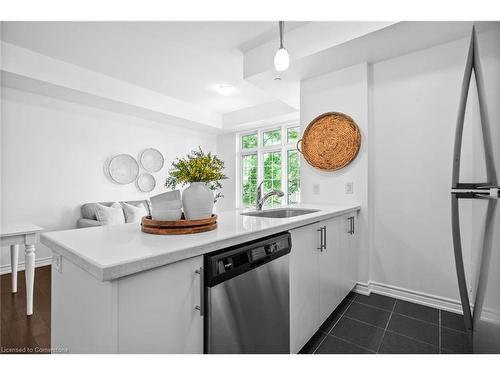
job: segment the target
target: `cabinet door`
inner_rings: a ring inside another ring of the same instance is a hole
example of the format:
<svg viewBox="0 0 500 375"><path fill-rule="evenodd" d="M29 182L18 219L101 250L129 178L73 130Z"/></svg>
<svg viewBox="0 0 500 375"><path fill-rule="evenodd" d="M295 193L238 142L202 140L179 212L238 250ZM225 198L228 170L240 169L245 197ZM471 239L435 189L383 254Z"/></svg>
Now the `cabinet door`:
<svg viewBox="0 0 500 375"><path fill-rule="evenodd" d="M342 258L340 235L341 218L338 217L323 221L318 225L325 228L326 242L324 237L324 249L320 252L319 259L319 269L320 311L320 322L322 323L333 311L340 303L343 299L344 285L344 272L345 262Z"/></svg>
<svg viewBox="0 0 500 375"><path fill-rule="evenodd" d="M203 265L203 256L198 256L124 278L119 280L118 289L118 305L119 353L203 353L203 320L195 306L200 305L201 288L200 275L196 272Z"/></svg>
<svg viewBox="0 0 500 375"><path fill-rule="evenodd" d="M292 248L290 256L290 345L291 353L296 353L302 348L318 329L320 324L319 315L319 274L318 270L319 242L319 238L318 225L313 224L299 228L290 231L292 240Z"/></svg>
<svg viewBox="0 0 500 375"><path fill-rule="evenodd" d="M342 258L346 265L344 272L344 284L345 294L346 294L353 289L358 279L359 253L358 216L356 211L343 216L343 221L341 229L341 238Z"/></svg>

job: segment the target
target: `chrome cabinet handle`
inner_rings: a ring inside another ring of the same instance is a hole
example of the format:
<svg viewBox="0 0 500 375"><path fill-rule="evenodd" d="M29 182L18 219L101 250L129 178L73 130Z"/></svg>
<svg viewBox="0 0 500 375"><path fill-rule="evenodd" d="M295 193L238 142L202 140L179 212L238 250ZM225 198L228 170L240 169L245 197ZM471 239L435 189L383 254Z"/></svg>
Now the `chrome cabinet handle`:
<svg viewBox="0 0 500 375"><path fill-rule="evenodd" d="M326 226L323 226L323 239L324 237L323 243L323 247L325 251L327 247L326 232Z"/></svg>
<svg viewBox="0 0 500 375"><path fill-rule="evenodd" d="M204 306L204 272L203 267L201 267L197 270L194 272L200 276L200 304L196 306L195 307L196 310L199 310L201 316L205 315L204 314L205 307Z"/></svg>
<svg viewBox="0 0 500 375"><path fill-rule="evenodd" d="M323 227L321 227L317 229L317 232L321 233L320 234L320 243L319 247L316 248L322 252L323 250Z"/></svg>
<svg viewBox="0 0 500 375"><path fill-rule="evenodd" d="M350 216L352 217L348 217L349 223L349 229L347 233L353 235L354 233L354 216Z"/></svg>

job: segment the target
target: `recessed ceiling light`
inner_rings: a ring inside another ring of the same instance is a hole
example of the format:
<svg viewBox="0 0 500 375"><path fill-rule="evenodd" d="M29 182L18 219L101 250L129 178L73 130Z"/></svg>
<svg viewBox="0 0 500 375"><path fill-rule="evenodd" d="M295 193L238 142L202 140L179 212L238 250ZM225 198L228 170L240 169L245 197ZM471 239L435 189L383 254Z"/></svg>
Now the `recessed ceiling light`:
<svg viewBox="0 0 500 375"><path fill-rule="evenodd" d="M221 84L216 87L216 91L221 95L224 96L228 96L232 95L235 91L235 87L231 85L227 84Z"/></svg>
<svg viewBox="0 0 500 375"><path fill-rule="evenodd" d="M280 81L283 79L280 77L276 77L275 76L274 81Z"/></svg>

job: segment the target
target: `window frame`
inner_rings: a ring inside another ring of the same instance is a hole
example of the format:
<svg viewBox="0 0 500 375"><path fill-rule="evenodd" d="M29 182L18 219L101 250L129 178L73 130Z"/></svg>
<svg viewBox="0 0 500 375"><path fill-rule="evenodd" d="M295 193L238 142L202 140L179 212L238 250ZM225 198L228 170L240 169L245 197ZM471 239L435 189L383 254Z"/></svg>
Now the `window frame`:
<svg viewBox="0 0 500 375"><path fill-rule="evenodd" d="M288 143L287 133L289 128L298 128L300 138L300 124L297 122L287 122L287 123L256 128L237 133L237 151L236 156L239 169L237 185L237 208L251 208L251 206L244 206L242 194L243 170L243 156L253 154L257 154L257 184L263 181L263 166L264 154L266 153L279 151L281 155L281 184L284 195L280 206L285 206L289 205L288 182L288 150L296 150L296 143ZM263 146L263 134L266 132L279 129L281 132L281 142L275 145ZM251 134L257 134L257 147L250 149L242 149L242 137Z"/></svg>

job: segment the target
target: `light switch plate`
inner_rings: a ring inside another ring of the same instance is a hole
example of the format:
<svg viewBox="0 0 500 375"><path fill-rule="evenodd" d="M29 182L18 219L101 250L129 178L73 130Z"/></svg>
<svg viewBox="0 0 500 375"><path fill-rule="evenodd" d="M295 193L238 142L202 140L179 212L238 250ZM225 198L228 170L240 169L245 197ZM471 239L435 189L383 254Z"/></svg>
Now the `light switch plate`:
<svg viewBox="0 0 500 375"><path fill-rule="evenodd" d="M353 182L348 182L347 184L346 182L345 189L345 193L348 194L353 194Z"/></svg>
<svg viewBox="0 0 500 375"><path fill-rule="evenodd" d="M58 254L53 254L52 258L52 262L54 269L58 271L60 273L62 273L62 256Z"/></svg>
<svg viewBox="0 0 500 375"><path fill-rule="evenodd" d="M318 184L313 184L313 194L315 195L319 195L320 193L320 185Z"/></svg>

